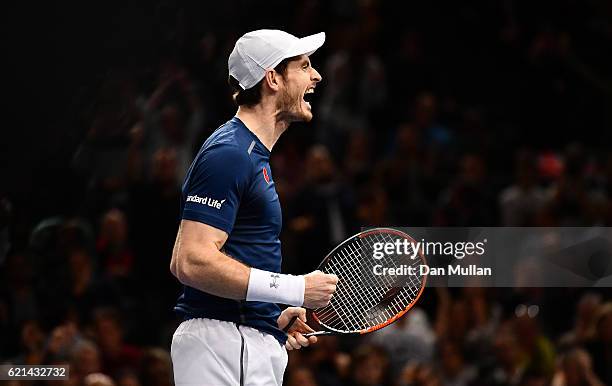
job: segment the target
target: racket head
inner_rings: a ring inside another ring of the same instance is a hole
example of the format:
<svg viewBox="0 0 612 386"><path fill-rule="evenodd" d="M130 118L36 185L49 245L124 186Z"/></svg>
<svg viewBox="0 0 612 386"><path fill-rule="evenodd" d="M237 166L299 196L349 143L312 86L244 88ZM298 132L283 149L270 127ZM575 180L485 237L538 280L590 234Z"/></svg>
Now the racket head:
<svg viewBox="0 0 612 386"><path fill-rule="evenodd" d="M328 306L312 310L312 316L308 319L321 329L334 334L363 334L372 332L385 327L399 319L415 305L422 294L426 285L427 275L420 275L419 265L427 264L421 247L414 253L417 242L406 233L390 228L375 228L360 232L346 240L331 251L323 260L317 268L323 272L337 275L339 279L335 293ZM396 243L396 241L402 244L406 241L410 247L409 254L385 253L381 260L374 259L375 243ZM403 265L415 267L416 275L401 275L394 278L374 275L374 267L377 263L389 268L397 268ZM414 260L409 258L414 254Z"/></svg>

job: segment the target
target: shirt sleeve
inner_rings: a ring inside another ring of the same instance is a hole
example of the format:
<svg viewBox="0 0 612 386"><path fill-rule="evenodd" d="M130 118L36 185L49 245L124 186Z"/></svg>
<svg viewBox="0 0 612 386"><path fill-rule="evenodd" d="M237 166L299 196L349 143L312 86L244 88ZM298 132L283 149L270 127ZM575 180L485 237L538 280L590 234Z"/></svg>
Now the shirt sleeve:
<svg viewBox="0 0 612 386"><path fill-rule="evenodd" d="M241 198L248 185L252 169L252 164L247 152L234 146L223 145L207 149L202 153L194 166L185 190L186 196L182 215L183 219L201 222L222 230L230 234L233 228Z"/></svg>

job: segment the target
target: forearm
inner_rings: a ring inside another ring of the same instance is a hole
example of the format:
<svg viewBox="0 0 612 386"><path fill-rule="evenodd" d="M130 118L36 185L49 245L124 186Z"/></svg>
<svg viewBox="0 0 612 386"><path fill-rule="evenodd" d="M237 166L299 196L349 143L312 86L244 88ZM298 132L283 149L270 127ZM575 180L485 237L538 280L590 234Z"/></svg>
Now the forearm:
<svg viewBox="0 0 612 386"><path fill-rule="evenodd" d="M209 251L206 261L194 255L191 263L186 267L179 267L179 280L185 284L210 294L231 299L277 303L300 306L304 303L305 281L304 276L285 275L249 267L218 251Z"/></svg>

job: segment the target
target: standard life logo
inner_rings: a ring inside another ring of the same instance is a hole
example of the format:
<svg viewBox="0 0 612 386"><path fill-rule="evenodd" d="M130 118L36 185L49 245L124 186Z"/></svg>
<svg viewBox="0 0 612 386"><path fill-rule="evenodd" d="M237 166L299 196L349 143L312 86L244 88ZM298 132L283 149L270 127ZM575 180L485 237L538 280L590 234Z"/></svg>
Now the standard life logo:
<svg viewBox="0 0 612 386"><path fill-rule="evenodd" d="M209 206L217 209L221 209L221 205L225 202L225 199L221 200L218 200L207 197L200 197L196 195L190 195L188 196L187 197L186 202L191 202L198 203L200 204Z"/></svg>

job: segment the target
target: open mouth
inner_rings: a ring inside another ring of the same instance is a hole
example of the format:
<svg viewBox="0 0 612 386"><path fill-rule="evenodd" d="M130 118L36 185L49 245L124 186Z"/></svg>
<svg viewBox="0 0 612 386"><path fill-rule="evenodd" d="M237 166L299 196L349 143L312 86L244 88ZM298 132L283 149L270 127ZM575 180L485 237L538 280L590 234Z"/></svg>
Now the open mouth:
<svg viewBox="0 0 612 386"><path fill-rule="evenodd" d="M310 108L311 106L310 102L312 101L312 98L314 94L314 87L310 87L304 92L303 99L306 105Z"/></svg>

